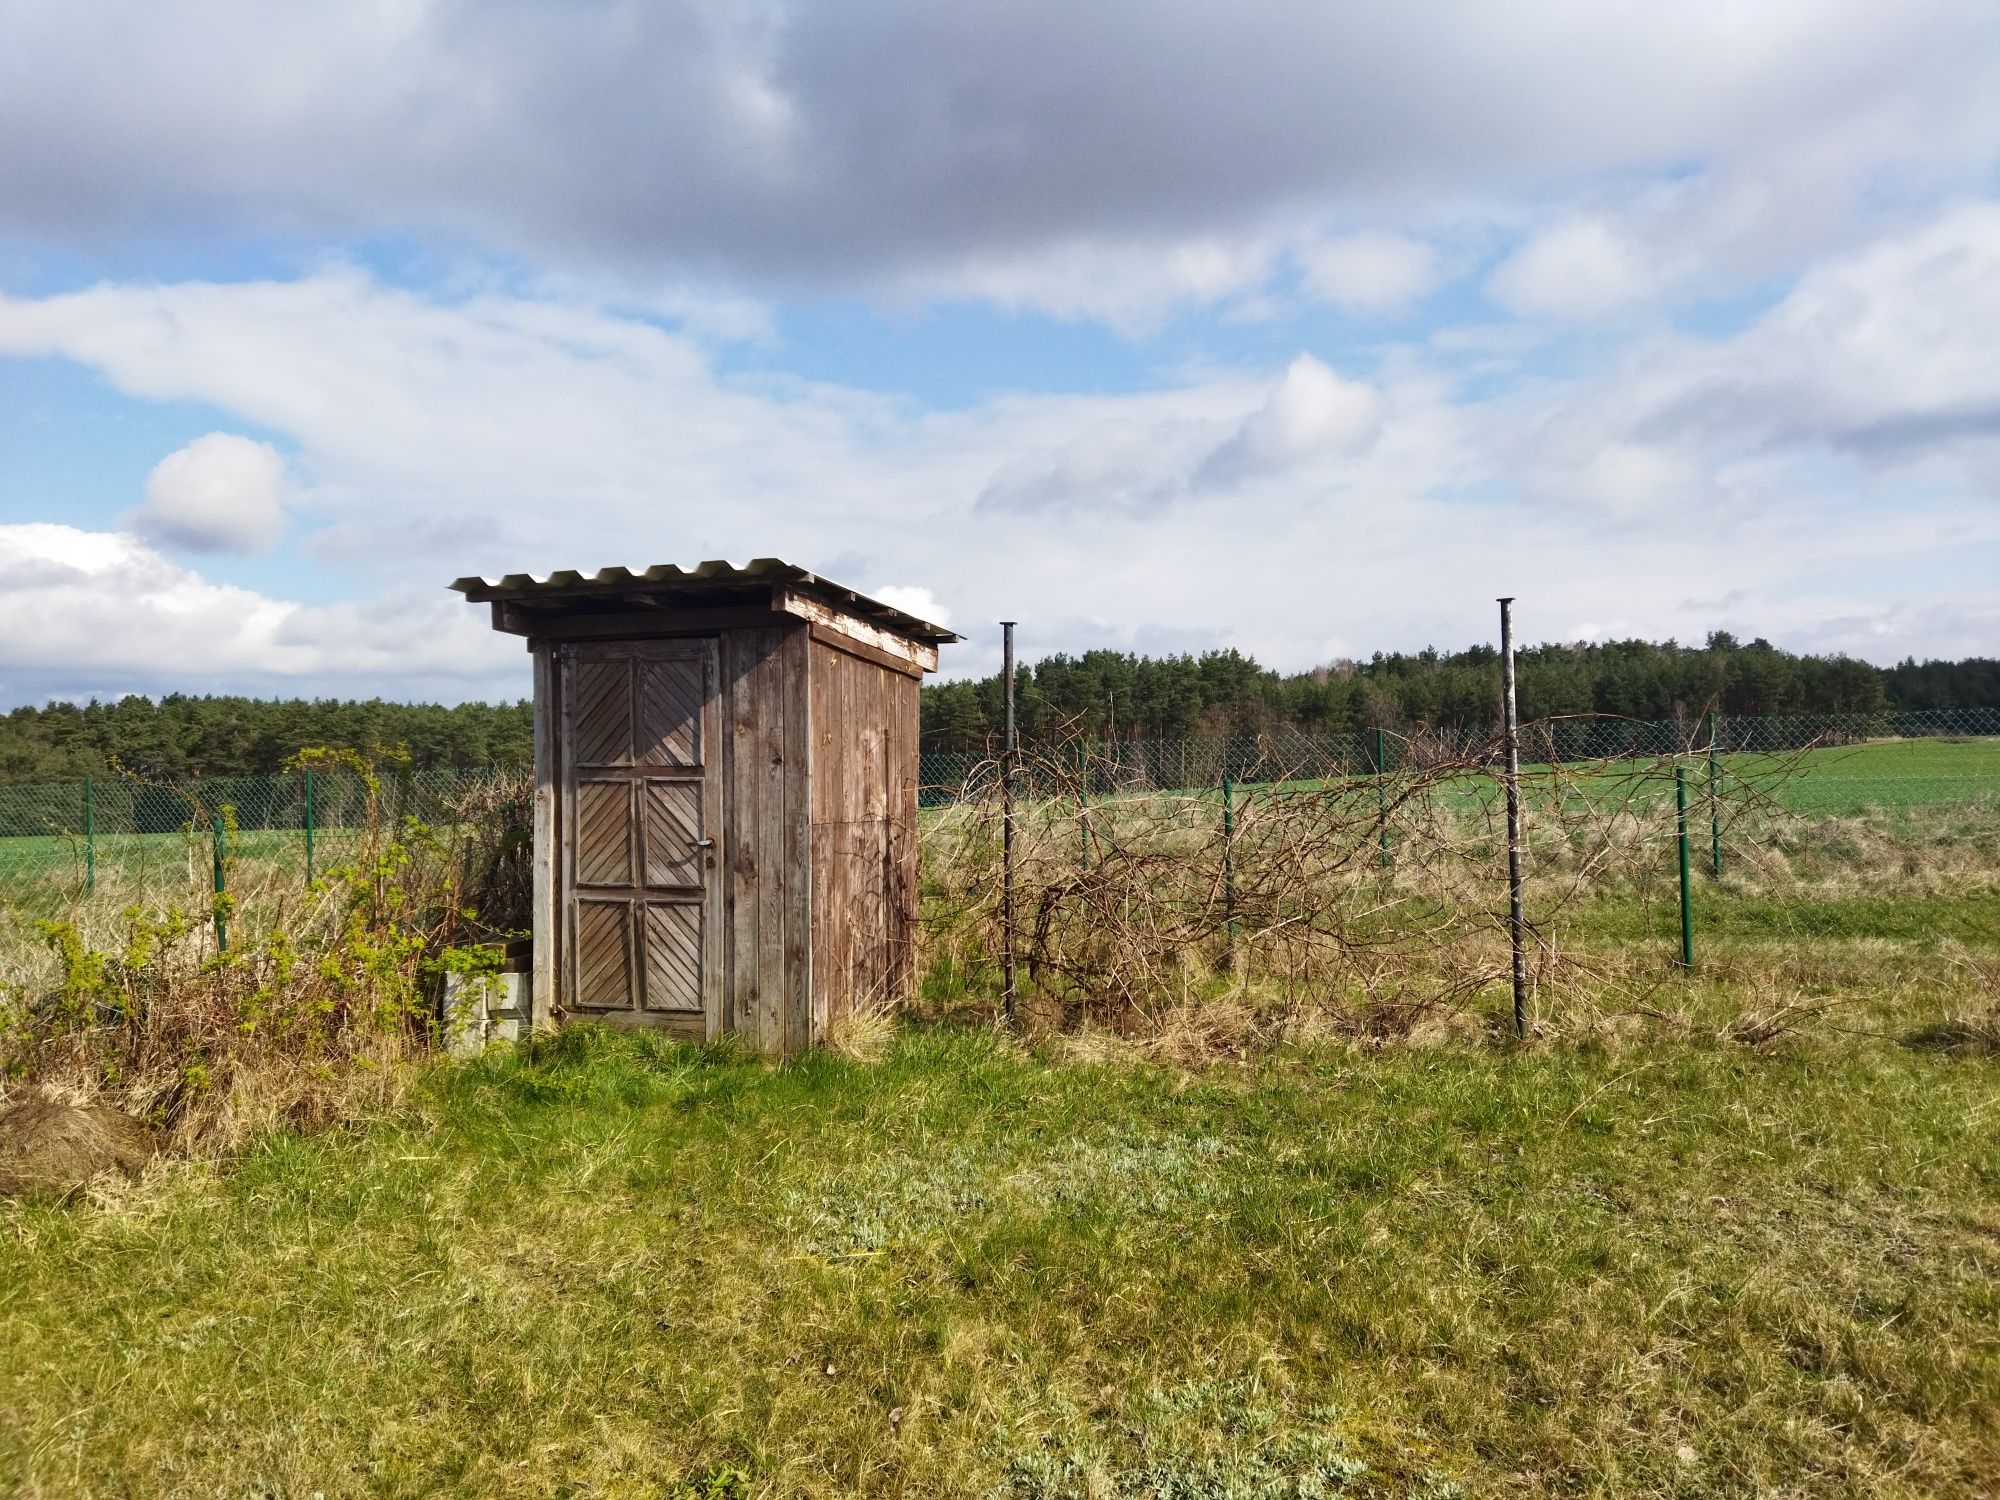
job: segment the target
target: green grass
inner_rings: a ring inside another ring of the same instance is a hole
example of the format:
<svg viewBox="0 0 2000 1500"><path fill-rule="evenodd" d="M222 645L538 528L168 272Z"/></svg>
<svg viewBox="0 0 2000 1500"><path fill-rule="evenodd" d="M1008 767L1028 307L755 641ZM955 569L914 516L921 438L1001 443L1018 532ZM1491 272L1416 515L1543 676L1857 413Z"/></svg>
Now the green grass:
<svg viewBox="0 0 2000 1500"><path fill-rule="evenodd" d="M1794 943L1831 939L1876 939L1929 946L1939 939L2000 950L2000 893L1990 889L1954 896L1817 898L1789 894L1780 899L1702 885L1692 893L1697 940L1748 938ZM1571 938L1615 942L1679 940L1678 902L1662 898L1648 904L1625 900L1584 902L1565 914L1564 930Z"/></svg>
<svg viewBox="0 0 2000 1500"><path fill-rule="evenodd" d="M1780 803L1790 811L1819 816L1842 816L1868 808L1923 808L2000 799L2000 739L1936 739L1881 742L1811 751L1798 760L1797 771L1775 789ZM1781 757L1739 755L1721 757L1721 763L1733 773L1753 778L1776 773Z"/></svg>
<svg viewBox="0 0 2000 1500"><path fill-rule="evenodd" d="M213 843L209 835L107 833L95 837L93 878L86 888L87 865L82 841L55 837L0 839L0 915L10 910L30 918L59 916L82 900L102 911L116 911L130 905L204 907L212 899ZM224 885L239 900L257 901L277 891L302 895L309 886L303 838L297 831L250 830L231 836ZM316 843L314 873L318 874L355 853L360 837L356 830L327 830Z"/></svg>
<svg viewBox="0 0 2000 1500"><path fill-rule="evenodd" d="M1851 746L1836 746L1784 755L1753 752L1723 753L1716 764L1726 781L1750 782L1785 811L1816 816L1844 816L1874 808L1917 809L2000 801L2000 739L1968 738L1883 741ZM1564 792L1616 804L1641 791L1650 802L1672 804L1671 775L1662 776L1650 758L1579 763L1564 770ZM1496 803L1500 785L1491 775L1471 774L1440 784L1439 794L1468 808ZM1311 791L1339 783L1313 777L1277 782L1238 782L1242 794L1268 790ZM1531 806L1546 790L1549 767L1529 762L1522 767L1524 794ZM1698 753L1689 764L1689 790L1698 811L1706 786L1706 761ZM1210 788L1189 794L1213 798L1218 792Z"/></svg>
<svg viewBox="0 0 2000 1500"><path fill-rule="evenodd" d="M1186 1071L1027 1052L974 1028L907 1027L877 1066L821 1054L784 1067L589 1030L425 1076L395 1116L311 1137L271 1135L220 1167L181 1165L81 1204L0 1206L0 1495L974 1495L1006 1500L1139 1496L1984 1495L2000 1491L2000 1061L1991 1049L2000 953L1992 803L1920 801L1928 788L2000 785L1994 742L1924 742L1817 752L1785 794L1820 798L1755 851L1730 846L1724 879L1696 881L1698 977L1678 978L1671 840L1561 916L1558 934L1619 1014L1518 1054L1474 1039L1361 1053L1283 1052ZM1746 1013L1804 1025L1761 1051L1717 1039ZM249 835L242 870L285 859L284 835ZM977 1009L960 981L936 1008Z"/></svg>
<svg viewBox="0 0 2000 1500"><path fill-rule="evenodd" d="M2000 783L2000 738L1936 738L1876 741L1852 746L1836 746L1809 752L1807 761L1831 774L1878 779L1913 780L1971 778Z"/></svg>
<svg viewBox="0 0 2000 1500"><path fill-rule="evenodd" d="M189 1168L97 1204L0 1208L0 1491L34 1494L989 1495L1007 1497L1333 1495L1982 1495L2000 1486L1994 1419L2000 1396L2000 1063L1834 1033L1766 1054L1666 1031L1639 1050L1442 1048L1278 1056L1186 1074L1135 1063L1055 1063L967 1029L907 1029L877 1066L821 1054L781 1068L578 1028L547 1047L434 1072L395 1119L314 1138L270 1137L227 1172Z"/></svg>
<svg viewBox="0 0 2000 1500"><path fill-rule="evenodd" d="M1992 803L2000 799L2000 740L1988 739L1880 741L1856 746L1837 746L1786 755L1729 752L1716 757L1724 788L1745 783L1769 798L1783 811L1813 817L1843 817L1873 809L1914 810ZM1613 762L1567 774L1566 785L1590 795L1622 799L1643 785L1648 800L1660 805L1672 804L1672 778L1644 771L1645 762ZM1687 781L1693 815L1705 820L1706 762L1698 754L1689 766ZM1543 767L1523 766L1525 789L1531 797ZM1491 798L1484 782L1477 796ZM1592 794L1593 782L1604 790Z"/></svg>

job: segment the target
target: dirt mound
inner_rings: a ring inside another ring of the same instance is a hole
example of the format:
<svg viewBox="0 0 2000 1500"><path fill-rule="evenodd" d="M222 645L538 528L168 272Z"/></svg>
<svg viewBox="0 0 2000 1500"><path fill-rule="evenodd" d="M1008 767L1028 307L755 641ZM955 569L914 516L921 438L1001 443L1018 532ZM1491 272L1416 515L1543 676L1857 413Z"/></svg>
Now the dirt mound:
<svg viewBox="0 0 2000 1500"><path fill-rule="evenodd" d="M105 1105L78 1106L60 1101L37 1090L24 1090L0 1102L0 1198L34 1195L64 1196L74 1192L100 1173L113 1170L135 1175L159 1150L155 1132L141 1120Z"/></svg>

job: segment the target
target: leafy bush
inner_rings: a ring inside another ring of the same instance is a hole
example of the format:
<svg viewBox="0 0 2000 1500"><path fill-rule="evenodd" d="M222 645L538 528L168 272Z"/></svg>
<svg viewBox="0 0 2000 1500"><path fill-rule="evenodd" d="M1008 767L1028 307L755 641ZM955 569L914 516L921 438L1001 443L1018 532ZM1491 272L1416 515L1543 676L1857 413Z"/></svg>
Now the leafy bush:
<svg viewBox="0 0 2000 1500"><path fill-rule="evenodd" d="M477 787L429 819L389 820L380 814L382 758L325 750L307 752L300 763L358 772L368 792L368 814L348 860L323 871L303 890L270 879L238 889L228 878L237 841L227 807L221 809L226 897L195 884L159 908L128 906L109 918L82 902L60 915L23 923L42 958L0 984L0 1079L53 1085L85 1097L104 1096L150 1118L182 1146L232 1143L265 1123L325 1123L351 1103L398 1088L402 1063L432 1046L443 974L498 968L498 941L518 929L525 915L526 847L520 786Z"/></svg>

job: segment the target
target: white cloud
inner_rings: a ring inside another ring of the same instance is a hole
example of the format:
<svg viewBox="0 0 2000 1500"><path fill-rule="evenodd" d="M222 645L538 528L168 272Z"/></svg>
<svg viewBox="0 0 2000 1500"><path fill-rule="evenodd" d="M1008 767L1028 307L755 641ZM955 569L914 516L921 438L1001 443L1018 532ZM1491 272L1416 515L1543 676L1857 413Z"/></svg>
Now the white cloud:
<svg viewBox="0 0 2000 1500"><path fill-rule="evenodd" d="M579 506L635 522L637 537L673 535L679 551L723 551L721 517L702 497L752 486L772 494L803 493L832 467L827 444L846 444L856 426L887 416L891 404L863 394L790 382L754 389L718 381L701 346L684 336L579 303L485 294L445 303L390 289L347 267L295 281L96 289L38 300L0 298L0 352L61 355L98 369L119 388L141 398L199 400L293 439L316 475L315 504L329 511L334 529L364 523L366 551L394 556L400 542L456 536L468 566L504 558L511 539L567 556ZM787 440L769 441L774 422Z"/></svg>
<svg viewBox="0 0 2000 1500"><path fill-rule="evenodd" d="M1752 429L1884 454L1938 453L1958 440L2000 439L2000 364L1992 355L2000 336L2000 202L1962 204L1913 233L1894 237L1809 271L1769 315L1706 360L1694 349L1673 408L1714 425Z"/></svg>
<svg viewBox="0 0 2000 1500"><path fill-rule="evenodd" d="M1581 319L1622 311L1643 299L1656 288L1658 273L1643 247L1633 242L1617 225L1595 218L1578 218L1553 226L1530 239L1493 273L1487 284L1488 294L1515 314Z"/></svg>
<svg viewBox="0 0 2000 1500"><path fill-rule="evenodd" d="M299 682L323 672L366 692L449 678L464 691L520 691L525 660L441 585L464 573L780 554L861 586L889 578L960 621L1021 618L1024 652L1164 640L1232 642L1282 666L1309 665L1330 637L1394 647L1487 637L1491 596L1518 580L1523 623L1619 620L1641 633L1696 638L1717 624L1782 640L1839 615L1883 621L1876 654L1920 653L1965 638L1978 601L1935 584L1938 569L2000 542L1984 414L2000 403L1988 349L2000 343L2000 209L1977 204L1815 268L1766 316L1726 338L1652 333L1582 359L1577 372L1469 387L1442 345L1386 350L1376 367L1343 374L1308 354L1281 370L1206 369L1122 395L1008 395L947 412L830 383L720 372L692 339L576 301L483 294L449 301L389 288L350 268L285 282L99 288L53 297L0 299L0 353L72 360L140 398L204 402L278 436L314 477L315 545L367 601L311 608L187 572L131 536L98 542L59 526L14 539L0 624L12 685L81 679L187 686L199 671ZM945 660L959 671L991 665L985 632ZM1825 578L1866 580L1830 615ZM1723 620L1687 596L1735 600Z"/></svg>
<svg viewBox="0 0 2000 1500"><path fill-rule="evenodd" d="M473 245L544 268L614 272L674 286L722 279L761 296L796 290L906 289L1138 324L1188 300L1233 300L1313 223L1398 223L1481 211L1514 224L1608 181L1702 169L1788 195L1763 219L1811 226L1874 213L1903 189L1983 191L1995 166L2000 12L1986 0L1808 0L1474 4L1416 7L1218 6L1187 0L1043 0L943 9L920 0L854 0L838 6L671 4L586 9L554 4L340 6L299 13L202 0L166 8L74 0L8 8L0 37L0 218L24 241L96 248L113 235L223 237L252 233Z"/></svg>
<svg viewBox="0 0 2000 1500"><path fill-rule="evenodd" d="M1260 475L1279 473L1319 454L1353 457L1365 452L1381 434L1383 418L1381 399L1370 386L1343 378L1311 355L1300 355L1291 363L1262 406L1248 417L1204 462L1197 483L1231 484Z"/></svg>
<svg viewBox="0 0 2000 1500"><path fill-rule="evenodd" d="M1352 460L1369 450L1383 429L1383 402L1371 386L1341 377L1312 355L1298 355L1274 383L1260 387L1218 381L1162 396L1107 404L1112 412L1074 428L1057 443L1011 457L982 488L976 505L984 511L1028 513L1073 510L1115 514L1147 514L1208 492L1228 490L1253 480L1281 478L1318 459ZM1246 415L1241 410L1246 398L1257 403Z"/></svg>
<svg viewBox="0 0 2000 1500"><path fill-rule="evenodd" d="M1972 203L1946 211L1919 228L1827 260L1809 271L1765 314L1731 336L1706 338L1658 332L1621 346L1592 378L1514 397L1514 424L1520 436L1506 467L1524 475L1552 469L1575 475L1618 463L1659 473L1686 461L1698 462L1718 483L1750 466L1767 473L1773 464L1861 465L1864 473L1897 466L1927 494L1953 484L1990 496L2000 493L2000 372L1989 352L2000 340L2000 203ZM1827 469L1807 475L1786 471L1806 495L1835 496L1851 488L1853 477Z"/></svg>
<svg viewBox="0 0 2000 1500"><path fill-rule="evenodd" d="M162 684L313 688L393 695L415 683L475 684L500 682L514 652L501 651L482 621L441 591L314 608L213 581L160 555L133 534L88 531L50 522L0 526L0 696L17 702L45 691L75 695L155 688Z"/></svg>
<svg viewBox="0 0 2000 1500"><path fill-rule="evenodd" d="M1312 245L1300 252L1304 286L1311 295L1353 314L1388 315L1404 311L1435 289L1439 275L1438 255L1428 244L1402 235L1378 231L1363 231Z"/></svg>
<svg viewBox="0 0 2000 1500"><path fill-rule="evenodd" d="M1535 476L1533 497L1625 518L1653 518L1680 512L1691 516L1709 501L1716 488L1713 475L1698 461L1698 455L1683 449L1605 439L1584 451L1557 455L1557 461L1531 471Z"/></svg>
<svg viewBox="0 0 2000 1500"><path fill-rule="evenodd" d="M886 585L872 589L872 598L933 624L944 626L949 624L951 611L938 601L930 589L917 586Z"/></svg>
<svg viewBox="0 0 2000 1500"><path fill-rule="evenodd" d="M262 552L276 543L285 529L284 502L291 488L283 456L267 444L218 431L201 437L161 459L148 476L145 502L127 518L135 529L154 539L201 552Z"/></svg>
<svg viewBox="0 0 2000 1500"><path fill-rule="evenodd" d="M1132 410L1094 422L1055 445L1009 459L982 489L977 505L985 511L1031 513L1065 509L1132 514L1158 511L1184 495L1203 457L1213 451L1223 424L1182 412L1150 418Z"/></svg>
<svg viewBox="0 0 2000 1500"><path fill-rule="evenodd" d="M1069 321L1097 320L1133 337L1153 332L1172 313L1249 296L1266 281L1278 257L1278 242L1271 237L1215 237L1154 243L1071 243L1000 258L979 257L945 271L929 270L902 278L893 289L899 298L920 302L941 299L977 299L1007 310L1031 310Z"/></svg>

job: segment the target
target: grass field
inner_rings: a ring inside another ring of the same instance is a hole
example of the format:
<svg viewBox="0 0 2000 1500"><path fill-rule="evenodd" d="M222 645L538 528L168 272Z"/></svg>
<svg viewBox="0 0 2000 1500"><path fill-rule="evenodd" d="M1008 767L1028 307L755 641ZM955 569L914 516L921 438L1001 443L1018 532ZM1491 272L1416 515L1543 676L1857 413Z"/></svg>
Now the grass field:
<svg viewBox="0 0 2000 1500"><path fill-rule="evenodd" d="M1849 816L1873 810L1912 810L2000 801L2000 739L1935 739L1890 741L1810 750L1793 755L1742 753L1718 755L1715 766L1725 788L1733 784L1754 787L1783 812L1814 817ZM1612 760L1565 768L1561 782L1568 793L1602 800L1626 797L1636 785L1645 787L1650 801L1672 802L1671 780L1643 760ZM1549 768L1531 763L1522 765L1524 798L1531 807L1547 791ZM1689 793L1698 812L1706 789L1707 759L1697 754L1687 760ZM1492 802L1499 796L1498 782L1483 776L1466 784L1467 801Z"/></svg>
<svg viewBox="0 0 2000 1500"><path fill-rule="evenodd" d="M1999 1485L2000 1064L1933 1046L1936 998L1871 1016L1894 1035L1827 1033L1759 1051L1682 1028L1626 1045L1513 1052L1470 1042L1360 1056L1311 1050L1188 1071L1022 1050L975 1029L907 1029L879 1064L822 1055L780 1068L582 1029L536 1051L433 1072L392 1118L319 1138L269 1137L228 1173L185 1166L87 1207L0 1207L0 1489L21 1494L909 1495L913 1496L1990 1495Z"/></svg>
<svg viewBox="0 0 2000 1500"><path fill-rule="evenodd" d="M1540 1038L1519 1048L1502 1035L1503 982L1406 1030L1369 1030L1364 995L1294 999L1270 974L1206 973L1128 1038L1085 1029L1014 1041L995 1032L990 976L937 964L903 1025L783 1066L583 1027L466 1065L412 1065L397 1098L314 1135L279 1130L68 1203L0 1203L0 1495L986 1496L996 1500L1340 1496L1982 1496L2000 1493L2000 847L1994 804L1929 791L1992 786L1992 741L1823 751L1820 800L1696 883L1699 971L1677 972L1673 867L1657 837L1565 913L1558 937L1573 979L1536 1002ZM49 962L48 946L18 922L5 978ZM111 874L89 913L150 892ZM1911 790L1842 803L1833 784Z"/></svg>
<svg viewBox="0 0 2000 1500"><path fill-rule="evenodd" d="M1795 812L1825 816L1848 814L1870 807L1895 808L1925 807L2000 799L2000 739L1931 739L1883 742L1809 752L1776 791L1781 804ZM1737 774L1752 777L1777 770L1777 757L1739 755L1719 757L1722 766Z"/></svg>

